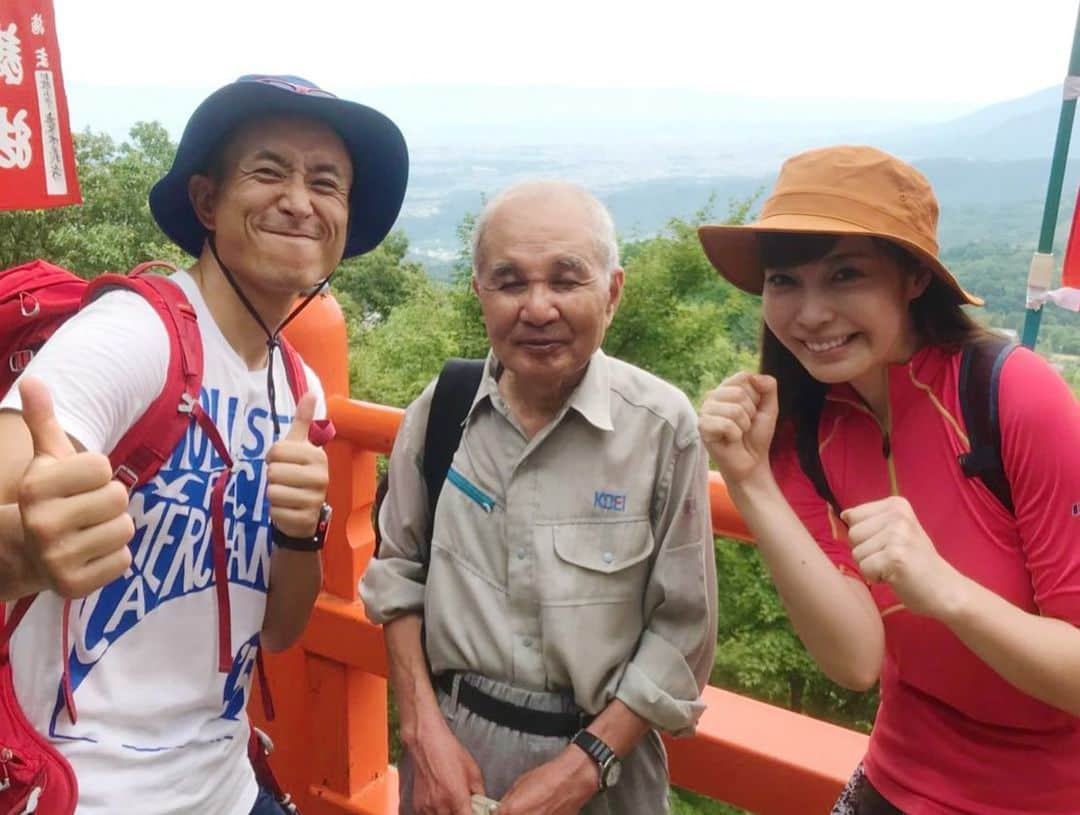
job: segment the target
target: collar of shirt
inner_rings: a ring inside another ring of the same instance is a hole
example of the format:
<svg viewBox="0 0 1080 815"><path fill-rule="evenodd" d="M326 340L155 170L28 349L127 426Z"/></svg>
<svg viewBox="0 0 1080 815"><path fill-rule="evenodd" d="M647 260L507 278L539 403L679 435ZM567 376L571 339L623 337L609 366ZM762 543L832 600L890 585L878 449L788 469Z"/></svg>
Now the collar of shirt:
<svg viewBox="0 0 1080 815"><path fill-rule="evenodd" d="M888 398L891 414L894 421L914 404L922 404L929 394L939 396L950 393L943 385L954 354L941 348L927 345L920 349L906 362L890 364L888 368ZM830 402L845 405L864 413L868 411L868 406L851 384L843 383L831 387L825 398Z"/></svg>
<svg viewBox="0 0 1080 815"><path fill-rule="evenodd" d="M566 408L575 410L592 425L601 430L614 431L611 413L610 361L602 350L598 349L591 358L585 375L572 392L566 404ZM469 411L469 418L480 403L486 400L491 401L498 393L498 378L501 368L501 364L490 349L485 362L485 373ZM564 409L559 415L559 420L565 413Z"/></svg>

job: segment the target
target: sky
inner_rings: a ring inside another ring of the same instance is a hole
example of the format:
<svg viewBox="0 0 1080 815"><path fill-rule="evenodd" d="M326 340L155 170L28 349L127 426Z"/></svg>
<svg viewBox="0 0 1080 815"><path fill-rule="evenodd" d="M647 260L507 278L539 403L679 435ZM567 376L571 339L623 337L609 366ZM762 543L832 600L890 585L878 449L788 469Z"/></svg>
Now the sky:
<svg viewBox="0 0 1080 815"><path fill-rule="evenodd" d="M1022 96L1063 81L1077 15L1077 0L737 0L549 0L526 2L511 0L338 0L54 0L66 81L98 85L147 85L210 90L248 72L291 73L308 77L328 89L420 85L563 86L597 88L686 88L753 97L807 98L984 104Z"/></svg>

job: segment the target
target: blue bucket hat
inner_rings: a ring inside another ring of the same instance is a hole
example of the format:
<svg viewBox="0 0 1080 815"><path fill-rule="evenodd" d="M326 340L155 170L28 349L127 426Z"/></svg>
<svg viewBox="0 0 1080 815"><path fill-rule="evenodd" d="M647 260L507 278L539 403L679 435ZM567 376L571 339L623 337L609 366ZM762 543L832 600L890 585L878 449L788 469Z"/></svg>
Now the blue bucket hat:
<svg viewBox="0 0 1080 815"><path fill-rule="evenodd" d="M403 202L408 174L408 150L400 130L388 117L370 107L336 97L307 80L294 76L244 75L210 95L193 113L184 130L170 171L151 188L148 204L157 223L170 239L191 256L200 255L207 231L197 217L187 193L190 176L206 172L210 153L243 122L260 116L296 115L324 122L341 137L353 164L353 182L349 200L349 227L343 258L366 253L378 245L392 228Z"/></svg>

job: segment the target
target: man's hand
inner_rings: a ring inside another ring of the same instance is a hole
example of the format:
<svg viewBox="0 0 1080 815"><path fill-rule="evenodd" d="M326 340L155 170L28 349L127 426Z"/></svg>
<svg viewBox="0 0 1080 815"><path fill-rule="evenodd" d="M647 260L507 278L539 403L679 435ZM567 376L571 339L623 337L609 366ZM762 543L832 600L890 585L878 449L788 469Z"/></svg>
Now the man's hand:
<svg viewBox="0 0 1080 815"><path fill-rule="evenodd" d="M497 815L577 815L599 788L599 771L594 761L579 748L571 744L552 760L537 767L518 778L499 804Z"/></svg>
<svg viewBox="0 0 1080 815"><path fill-rule="evenodd" d="M268 484L267 495L270 502L270 518L275 527L287 536L301 538L314 535L325 498L329 479L326 453L308 441L308 431L313 420L316 401L314 394L308 391L298 402L293 422L286 437L273 445L266 455Z"/></svg>
<svg viewBox="0 0 1080 815"><path fill-rule="evenodd" d="M20 384L23 420L32 438L33 456L24 473L18 492L18 502L23 529L25 552L32 569L43 584L66 598L83 597L122 575L132 562L128 544L134 534L134 524L128 512L128 495L124 485L114 480L109 458L103 454L77 451L56 419L50 394L44 382L27 376Z"/></svg>
<svg viewBox="0 0 1080 815"><path fill-rule="evenodd" d="M937 618L942 617L960 600L967 580L939 554L918 520L909 502L898 495L866 503L844 511L840 516L849 527L848 533L855 560L866 581L887 583L910 611Z"/></svg>
<svg viewBox="0 0 1080 815"><path fill-rule="evenodd" d="M418 815L472 815L471 797L475 794L485 795L482 775L476 761L454 735L439 714L437 720L434 716L429 724L410 743L408 748L415 767L413 794L413 806Z"/></svg>

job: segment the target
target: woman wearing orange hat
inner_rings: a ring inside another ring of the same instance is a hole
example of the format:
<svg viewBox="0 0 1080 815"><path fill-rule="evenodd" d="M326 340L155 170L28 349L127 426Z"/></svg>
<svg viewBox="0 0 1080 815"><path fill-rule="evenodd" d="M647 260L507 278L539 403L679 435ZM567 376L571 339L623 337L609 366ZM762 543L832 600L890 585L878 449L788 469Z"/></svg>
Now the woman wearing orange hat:
<svg viewBox="0 0 1080 815"><path fill-rule="evenodd" d="M786 162L756 224L704 227L698 232L707 255L725 279L762 297L763 333L760 374L735 373L707 396L699 418L703 438L752 532L800 638L825 672L843 686L864 690L881 681L881 703L866 756L834 813L978 813L982 815L1080 813L1080 406L1059 376L1039 357L1023 348L1012 350L972 321L960 306L981 302L964 291L937 257L937 204L929 184L917 170L889 155L868 147L834 147L802 153Z"/></svg>

